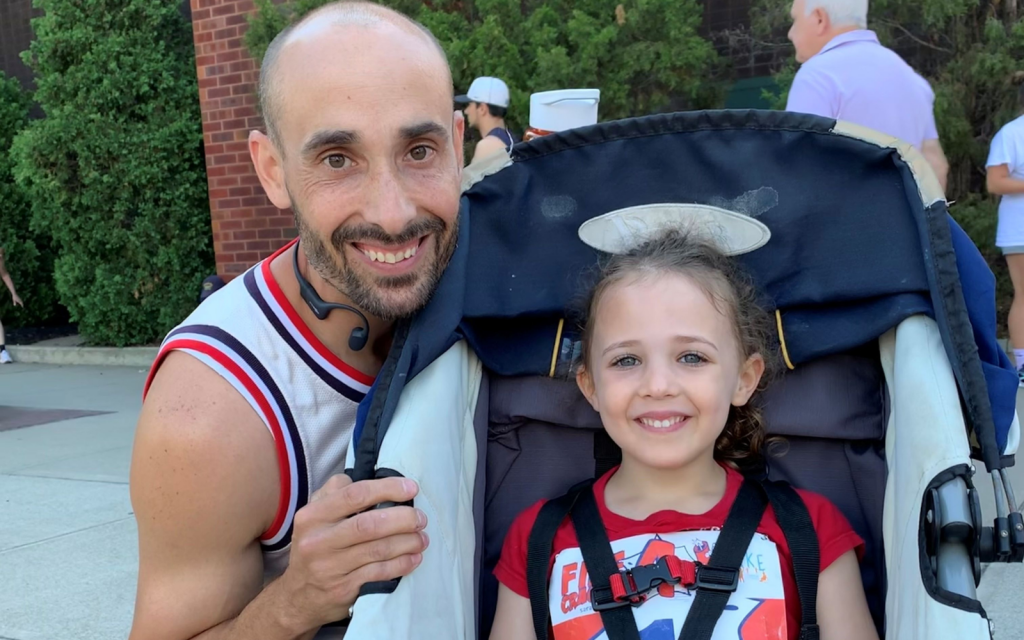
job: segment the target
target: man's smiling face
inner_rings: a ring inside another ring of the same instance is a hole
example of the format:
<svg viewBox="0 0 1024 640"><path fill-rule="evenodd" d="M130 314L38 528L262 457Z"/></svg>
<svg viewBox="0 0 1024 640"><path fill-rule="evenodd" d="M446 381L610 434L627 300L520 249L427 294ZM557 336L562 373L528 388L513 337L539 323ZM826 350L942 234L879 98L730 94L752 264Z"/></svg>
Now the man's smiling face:
<svg viewBox="0 0 1024 640"><path fill-rule="evenodd" d="M283 183L274 204L293 208L303 249L316 273L367 313L386 321L412 314L426 303L455 248L462 162L463 121L452 109L452 87L445 61L425 34L386 22L368 28L318 23L303 26L291 36L277 63L277 141Z"/></svg>

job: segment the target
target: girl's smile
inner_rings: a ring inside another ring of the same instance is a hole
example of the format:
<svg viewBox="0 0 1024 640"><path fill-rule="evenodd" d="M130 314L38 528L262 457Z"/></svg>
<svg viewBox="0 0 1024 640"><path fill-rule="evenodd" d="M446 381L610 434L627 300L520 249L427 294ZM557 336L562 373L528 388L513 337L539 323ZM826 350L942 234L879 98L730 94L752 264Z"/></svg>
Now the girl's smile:
<svg viewBox="0 0 1024 640"><path fill-rule="evenodd" d="M638 426L654 433L671 433L680 429L684 428L691 416L674 412L658 411L650 411L634 419Z"/></svg>

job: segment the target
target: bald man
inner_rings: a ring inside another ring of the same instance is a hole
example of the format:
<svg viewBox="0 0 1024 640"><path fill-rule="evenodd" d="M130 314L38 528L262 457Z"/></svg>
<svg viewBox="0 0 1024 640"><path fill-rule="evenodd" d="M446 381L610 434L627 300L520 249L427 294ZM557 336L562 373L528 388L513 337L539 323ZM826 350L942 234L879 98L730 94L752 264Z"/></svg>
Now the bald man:
<svg viewBox="0 0 1024 640"><path fill-rule="evenodd" d="M452 81L444 53L427 30L398 13L367 3L342 3L325 6L278 36L268 50L261 70L260 97L268 131L250 133L250 152L263 187L275 206L294 210L299 239L217 292L166 338L147 385L132 458L131 497L138 523L140 566L132 639L277 639L339 637L361 584L405 576L416 568L428 543L423 513L407 505L367 511L373 504L409 502L418 489L411 481L393 478L354 483L341 473L359 402L371 387L389 348L393 322L423 307L453 252L456 237L464 122L453 109Z"/></svg>

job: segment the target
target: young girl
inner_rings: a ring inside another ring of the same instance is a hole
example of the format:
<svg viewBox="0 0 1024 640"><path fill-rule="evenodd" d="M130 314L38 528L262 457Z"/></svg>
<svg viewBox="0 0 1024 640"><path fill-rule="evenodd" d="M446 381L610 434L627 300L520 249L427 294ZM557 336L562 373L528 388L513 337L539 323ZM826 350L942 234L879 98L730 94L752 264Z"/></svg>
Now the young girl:
<svg viewBox="0 0 1024 640"><path fill-rule="evenodd" d="M589 299L583 331L583 361L577 375L578 385L623 453L621 465L597 480L593 488L600 515L617 560L626 568L647 564L665 555L705 564L744 479L736 469L758 466L765 435L757 412L747 404L764 379L771 328L767 314L757 306L755 291L733 262L708 243L674 232L610 260ZM716 625L714 638L797 639L801 619L792 559L784 536L769 506L741 564L740 585ZM857 561L864 544L833 504L814 493L799 491L814 524L820 548L820 572L816 607L822 640L877 639L864 594ZM573 525L567 518L558 529L552 551L548 601L555 640L604 638L601 616L590 607L587 575ZM501 584L491 640L535 640L527 583L527 541L543 502L521 513L510 529L495 573ZM685 587L664 585L632 611L642 638L677 638L694 596Z"/></svg>

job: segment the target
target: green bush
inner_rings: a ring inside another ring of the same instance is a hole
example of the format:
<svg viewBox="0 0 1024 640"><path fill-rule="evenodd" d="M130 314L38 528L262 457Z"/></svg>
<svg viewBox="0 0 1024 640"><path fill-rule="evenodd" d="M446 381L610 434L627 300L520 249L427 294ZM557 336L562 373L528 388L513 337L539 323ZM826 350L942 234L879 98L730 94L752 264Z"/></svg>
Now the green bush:
<svg viewBox="0 0 1024 640"><path fill-rule="evenodd" d="M145 344L157 339L193 309L202 278L214 270L197 86L190 29L175 0L35 0L45 15L32 21L36 39L22 58L35 72L38 86L36 98L47 117L32 123L14 142L15 176L31 200L33 230L52 237L56 249L55 282L57 293L82 333L91 343L116 345Z"/></svg>
<svg viewBox="0 0 1024 640"><path fill-rule="evenodd" d="M719 59L712 45L698 34L704 8L695 0L481 0L471 3L449 0L426 3L413 0L393 0L382 2L421 21L438 39L447 53L456 88L465 92L474 77L485 75L501 77L510 87L511 102L507 124L521 132L528 124L529 94L544 90L587 87L601 89L600 116L604 121L671 109L706 108L720 104L724 96ZM255 57L260 60L271 39L288 24L328 0L297 0L278 6L270 0L257 0L258 13L251 18L245 42Z"/></svg>
<svg viewBox="0 0 1024 640"><path fill-rule="evenodd" d="M52 324L66 319L66 313L57 303L57 296L53 284L53 254L48 238L30 230L31 208L23 190L15 183L12 172L13 164L7 151L17 133L26 127L31 100L29 94L23 90L17 80L7 78L0 72L0 247L4 248L7 268L25 307L15 307L5 286L0 283L0 317L7 329L27 325Z"/></svg>

